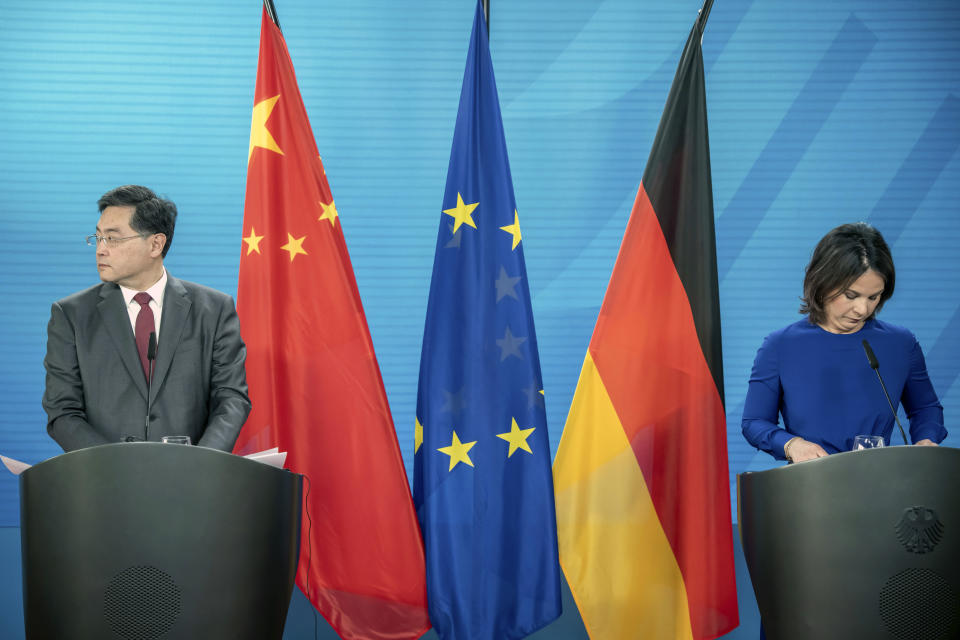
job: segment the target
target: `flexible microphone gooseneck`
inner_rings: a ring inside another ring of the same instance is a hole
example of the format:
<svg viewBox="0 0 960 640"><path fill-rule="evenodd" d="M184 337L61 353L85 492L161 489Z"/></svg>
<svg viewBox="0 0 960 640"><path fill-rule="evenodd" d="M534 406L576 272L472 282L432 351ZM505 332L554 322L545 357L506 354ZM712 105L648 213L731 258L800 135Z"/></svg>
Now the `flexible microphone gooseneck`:
<svg viewBox="0 0 960 640"><path fill-rule="evenodd" d="M893 406L891 399L887 391L881 375L879 371L879 363L871 347L866 339L863 339L862 344L871 368L875 370L885 397L895 420L898 426L905 445L908 443L905 433L896 411Z"/></svg>
<svg viewBox="0 0 960 640"><path fill-rule="evenodd" d="M145 432L144 441L149 441L149 436L150 416L152 405L152 380L157 348L157 340L155 331L149 334L149 339L147 351L147 358L149 363L148 367L149 371L148 382L148 396L147 409L145 419Z"/></svg>

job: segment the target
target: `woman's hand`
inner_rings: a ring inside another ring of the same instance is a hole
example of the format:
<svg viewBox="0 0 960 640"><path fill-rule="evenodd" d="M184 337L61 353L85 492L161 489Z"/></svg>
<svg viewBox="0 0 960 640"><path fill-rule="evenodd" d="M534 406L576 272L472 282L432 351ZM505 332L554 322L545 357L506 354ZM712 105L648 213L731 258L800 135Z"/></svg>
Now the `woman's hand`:
<svg viewBox="0 0 960 640"><path fill-rule="evenodd" d="M916 446L938 446L938 444L929 439L923 439L915 443Z"/></svg>
<svg viewBox="0 0 960 640"><path fill-rule="evenodd" d="M794 437L785 444L784 449L785 456L792 462L797 463L828 456L829 454L819 445L799 437Z"/></svg>

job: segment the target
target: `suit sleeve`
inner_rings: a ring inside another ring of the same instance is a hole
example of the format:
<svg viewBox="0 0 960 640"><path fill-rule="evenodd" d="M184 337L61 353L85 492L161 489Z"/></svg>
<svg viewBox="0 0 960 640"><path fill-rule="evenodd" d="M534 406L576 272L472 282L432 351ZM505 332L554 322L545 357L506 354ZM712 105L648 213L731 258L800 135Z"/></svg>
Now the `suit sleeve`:
<svg viewBox="0 0 960 640"><path fill-rule="evenodd" d="M67 452L83 448L107 443L106 439L87 422L82 380L77 352L74 326L59 303L53 303L51 310L51 316L48 326L47 352L44 361L46 380L42 404L48 416L47 430L50 436Z"/></svg>
<svg viewBox="0 0 960 640"><path fill-rule="evenodd" d="M753 446L770 454L778 460L786 460L783 447L793 436L778 425L781 394L781 386L778 363L778 356L772 338L768 336L758 351L753 365L742 417L742 431L747 441Z"/></svg>
<svg viewBox="0 0 960 640"><path fill-rule="evenodd" d="M245 373L245 346L241 337L239 319L232 299L226 297L226 302L222 305L217 325L214 341L211 372L208 419L207 424L198 444L207 447L230 452L251 409Z"/></svg>
<svg viewBox="0 0 960 640"><path fill-rule="evenodd" d="M928 375L924 357L920 346L914 337L909 363L909 371L901 400L909 420L911 439L914 443L927 438L939 444L947 434L944 424L943 410Z"/></svg>

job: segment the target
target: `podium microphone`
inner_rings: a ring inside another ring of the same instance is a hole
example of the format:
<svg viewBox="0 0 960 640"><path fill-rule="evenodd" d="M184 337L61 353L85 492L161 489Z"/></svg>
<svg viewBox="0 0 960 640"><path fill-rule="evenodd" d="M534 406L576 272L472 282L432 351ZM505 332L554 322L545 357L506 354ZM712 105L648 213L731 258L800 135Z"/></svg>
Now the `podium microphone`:
<svg viewBox="0 0 960 640"><path fill-rule="evenodd" d="M905 433L896 411L893 406L879 370L879 363L874 353L867 340L863 339L862 344L871 368L875 370L883 392L896 422L898 426L905 445L909 444L908 443Z"/></svg>
<svg viewBox="0 0 960 640"><path fill-rule="evenodd" d="M157 340L156 333L151 331L149 335L149 339L147 351L147 357L149 365L147 409L145 419L145 435L144 440L149 442L149 434L150 416L152 405L152 399L151 395L152 389L152 380L157 349Z"/></svg>

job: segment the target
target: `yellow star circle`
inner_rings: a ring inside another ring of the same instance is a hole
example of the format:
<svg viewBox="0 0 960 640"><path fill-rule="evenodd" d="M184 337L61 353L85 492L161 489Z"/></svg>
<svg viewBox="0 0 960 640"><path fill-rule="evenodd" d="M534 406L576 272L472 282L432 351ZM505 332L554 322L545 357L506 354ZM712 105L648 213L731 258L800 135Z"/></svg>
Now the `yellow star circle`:
<svg viewBox="0 0 960 640"><path fill-rule="evenodd" d="M462 224L466 224L476 229L477 227L472 218L472 213L480 203L465 204L459 191L457 197L457 204L454 208L443 210L443 213L449 215L454 218L454 227L452 231L454 235Z"/></svg>
<svg viewBox="0 0 960 640"><path fill-rule="evenodd" d="M462 462L472 467L475 466L469 457L468 452L476 443L476 441L465 443L461 443L455 431L453 430L451 446L443 447L436 449L440 452L450 456L450 462L448 471L452 471L457 464Z"/></svg>
<svg viewBox="0 0 960 640"><path fill-rule="evenodd" d="M521 241L521 233L517 211L515 209L515 219L513 224L500 227L500 229L512 235L512 250L515 250Z"/></svg>
<svg viewBox="0 0 960 640"><path fill-rule="evenodd" d="M496 434L498 438L501 438L509 443L508 457L511 457L516 450L521 449L533 454L532 450L526 440L536 428L520 429L515 419L512 417L511 431L506 433Z"/></svg>
<svg viewBox="0 0 960 640"><path fill-rule="evenodd" d="M423 427L418 418L415 418L414 438L415 446L415 453L417 453L422 445L423 441Z"/></svg>

